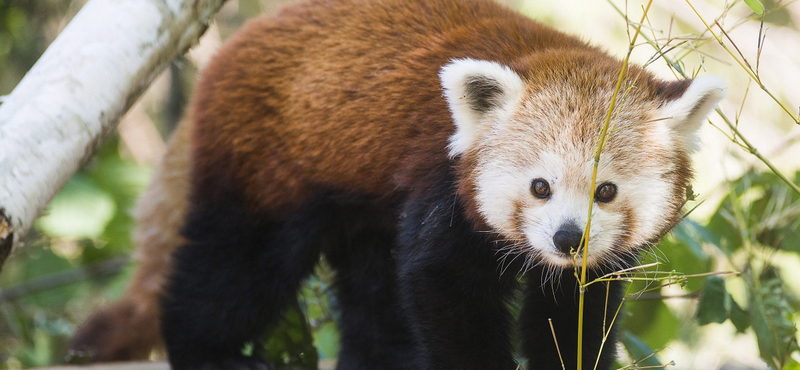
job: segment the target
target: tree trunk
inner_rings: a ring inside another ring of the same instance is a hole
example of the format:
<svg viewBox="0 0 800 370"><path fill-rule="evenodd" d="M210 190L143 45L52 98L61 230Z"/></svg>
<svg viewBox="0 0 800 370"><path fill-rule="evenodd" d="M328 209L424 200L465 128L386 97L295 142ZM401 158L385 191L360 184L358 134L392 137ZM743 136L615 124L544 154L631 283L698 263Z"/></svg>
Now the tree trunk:
<svg viewBox="0 0 800 370"><path fill-rule="evenodd" d="M90 0L51 45L10 95L4 97L0 106L0 270L6 258L55 194L90 157L107 133L111 132L120 118L151 82L173 59L195 44L225 0Z"/></svg>

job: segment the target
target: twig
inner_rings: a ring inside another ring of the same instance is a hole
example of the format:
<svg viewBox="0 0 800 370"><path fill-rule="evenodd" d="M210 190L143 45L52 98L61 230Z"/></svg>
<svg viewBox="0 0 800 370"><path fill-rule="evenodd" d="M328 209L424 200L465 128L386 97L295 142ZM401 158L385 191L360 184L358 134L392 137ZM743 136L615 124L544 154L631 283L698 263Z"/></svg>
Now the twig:
<svg viewBox="0 0 800 370"><path fill-rule="evenodd" d="M561 365L562 370L565 370L565 366L560 349L558 343L558 342L554 328L551 318L548 318L548 321L554 341Z"/></svg>
<svg viewBox="0 0 800 370"><path fill-rule="evenodd" d="M697 292L692 292L683 294L675 295L666 295L659 293L644 293L630 297L629 300L637 301L654 300L679 299L692 299L697 298L701 295L699 291Z"/></svg>
<svg viewBox="0 0 800 370"><path fill-rule="evenodd" d="M592 213L597 175L601 152L607 139L607 135L616 106L618 96L628 68L630 58L638 36L645 21L648 12L652 4L652 0L650 0L645 7L640 21L637 26L633 36L630 40L628 51L624 59L612 97L600 136L598 146L594 156L593 171L591 182L591 188L588 211L587 223L584 232L584 243L582 247L582 261L579 282L579 295L577 343L577 370L582 370L583 348L583 335L585 295L587 279L589 235L590 235Z"/></svg>
<svg viewBox="0 0 800 370"><path fill-rule="evenodd" d="M751 144L741 133L738 129L720 109L714 110L723 120L726 124L734 133L734 139L724 135L744 150L753 155L764 164L783 181L797 193L800 194L800 187L796 184L780 171ZM683 78L689 78L684 70L678 67L678 59L669 58L667 55L662 55L669 68L676 72ZM631 20L615 5L609 1L609 3L629 24ZM642 37L649 41L656 50L660 50L660 46L654 41L648 38L646 34L642 34ZM800 122L796 116L789 114L796 122ZM741 138L744 145L740 144L735 137ZM711 122L711 124L721 132L723 131ZM763 85L757 79L756 81L763 89ZM716 39L721 43L720 39L714 34ZM699 13L695 9L695 13L700 17ZM711 31L707 24L707 31ZM797 116L800 117L800 112Z"/></svg>
<svg viewBox="0 0 800 370"><path fill-rule="evenodd" d="M722 112L718 107L715 111L716 111L723 120L734 133L738 137L742 140L742 143L746 146L746 150L760 160L774 173L779 177L796 192L800 195L800 187L791 180L772 164L772 162L762 155L741 133L738 129Z"/></svg>
<svg viewBox="0 0 800 370"><path fill-rule="evenodd" d="M800 125L800 118L789 111L787 107L763 84L758 76L754 72L752 68L744 57L740 52L743 60L740 60L723 41L723 38L713 31L711 27L693 6L689 0L686 0L687 4L691 7L694 12L714 38L719 44L759 86L766 93L789 115L796 124ZM713 23L718 26L721 31L731 43L739 51L735 44L716 19Z"/></svg>
<svg viewBox="0 0 800 370"><path fill-rule="evenodd" d="M130 262L130 258L124 257L120 257L89 266L77 268L39 278L20 284L16 286L0 290L0 302L14 300L30 294L36 293L79 281L92 277L111 275L118 273Z"/></svg>

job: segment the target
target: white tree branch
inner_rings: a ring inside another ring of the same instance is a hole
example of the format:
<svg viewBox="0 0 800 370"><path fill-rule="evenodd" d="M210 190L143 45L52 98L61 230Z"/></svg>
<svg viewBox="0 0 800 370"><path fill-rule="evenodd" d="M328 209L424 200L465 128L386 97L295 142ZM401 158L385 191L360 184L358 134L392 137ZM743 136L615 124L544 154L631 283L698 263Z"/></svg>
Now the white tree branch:
<svg viewBox="0 0 800 370"><path fill-rule="evenodd" d="M196 42L225 0L90 0L51 45L10 95L6 96L0 106L0 268L13 247L26 232L54 195L91 156L100 142L114 127L120 118L162 69Z"/></svg>

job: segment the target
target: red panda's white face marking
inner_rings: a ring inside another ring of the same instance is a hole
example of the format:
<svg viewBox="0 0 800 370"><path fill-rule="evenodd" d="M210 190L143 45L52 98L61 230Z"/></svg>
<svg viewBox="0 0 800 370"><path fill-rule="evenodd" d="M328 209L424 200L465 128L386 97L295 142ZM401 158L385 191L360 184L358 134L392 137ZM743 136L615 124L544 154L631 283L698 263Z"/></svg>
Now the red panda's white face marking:
<svg viewBox="0 0 800 370"><path fill-rule="evenodd" d="M591 188L595 148L613 90L613 83L587 86L564 79L544 83L524 80L511 70L496 63L470 60L456 60L442 69L442 84L457 128L449 147L451 156L472 156L473 168L469 169L477 208L487 225L512 245L515 251L527 253L531 262L563 267L573 266L568 246L577 245L588 220L590 195L595 192L588 259L591 266L619 267L623 257L635 257L639 249L656 240L672 227L680 212L689 175L688 156L695 144L694 134L708 113L724 95L724 83L715 78L697 78L680 98L665 103L648 98L650 92L631 89L623 96L617 110L608 142L600 158L595 188Z"/></svg>

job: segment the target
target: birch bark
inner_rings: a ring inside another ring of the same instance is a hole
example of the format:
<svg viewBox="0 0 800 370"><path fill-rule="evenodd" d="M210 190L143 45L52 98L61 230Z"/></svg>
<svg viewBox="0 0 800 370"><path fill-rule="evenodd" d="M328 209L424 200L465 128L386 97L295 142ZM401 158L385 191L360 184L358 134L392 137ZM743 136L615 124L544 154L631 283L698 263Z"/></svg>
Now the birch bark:
<svg viewBox="0 0 800 370"><path fill-rule="evenodd" d="M195 44L225 0L90 0L49 47L39 60L10 94L3 98L0 108L0 268L11 251L55 194L90 157L104 137L113 129L120 118L151 82L172 60Z"/></svg>

